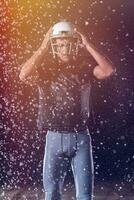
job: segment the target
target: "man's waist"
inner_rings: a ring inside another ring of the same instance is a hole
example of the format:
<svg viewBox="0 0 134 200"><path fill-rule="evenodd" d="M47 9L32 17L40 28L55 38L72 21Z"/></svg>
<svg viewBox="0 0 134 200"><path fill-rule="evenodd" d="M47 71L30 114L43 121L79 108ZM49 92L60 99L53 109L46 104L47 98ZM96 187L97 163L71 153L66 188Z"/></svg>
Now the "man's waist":
<svg viewBox="0 0 134 200"><path fill-rule="evenodd" d="M46 128L49 130L55 132L65 133L68 134L70 132L77 132L75 133L83 131L89 128L86 126L83 127L52 127Z"/></svg>

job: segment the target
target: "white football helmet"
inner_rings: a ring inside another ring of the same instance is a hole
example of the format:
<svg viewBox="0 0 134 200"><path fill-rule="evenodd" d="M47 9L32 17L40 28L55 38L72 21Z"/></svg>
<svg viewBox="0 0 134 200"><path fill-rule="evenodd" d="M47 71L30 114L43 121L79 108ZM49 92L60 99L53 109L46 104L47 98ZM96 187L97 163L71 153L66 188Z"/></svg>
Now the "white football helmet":
<svg viewBox="0 0 134 200"><path fill-rule="evenodd" d="M55 59L56 55L57 53L58 55L58 50L59 48L56 42L56 39L58 38L62 39L60 38L68 38L70 42L69 41L68 50L68 54L70 54L77 55L78 53L79 39L79 35L75 32L74 28L75 28L73 24L70 22L66 21L62 21L57 23L52 27L52 33L50 37L50 39L53 55Z"/></svg>

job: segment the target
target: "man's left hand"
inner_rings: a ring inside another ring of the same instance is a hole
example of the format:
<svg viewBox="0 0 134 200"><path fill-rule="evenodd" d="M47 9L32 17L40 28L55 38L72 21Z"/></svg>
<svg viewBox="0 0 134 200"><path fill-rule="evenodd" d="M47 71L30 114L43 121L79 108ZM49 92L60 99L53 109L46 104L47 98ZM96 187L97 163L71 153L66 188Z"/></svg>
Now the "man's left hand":
<svg viewBox="0 0 134 200"><path fill-rule="evenodd" d="M82 31L76 26L75 25L74 32L75 30L76 34L77 32L80 37L83 45L85 48L88 43L88 40L86 36L85 36L83 32L82 34Z"/></svg>

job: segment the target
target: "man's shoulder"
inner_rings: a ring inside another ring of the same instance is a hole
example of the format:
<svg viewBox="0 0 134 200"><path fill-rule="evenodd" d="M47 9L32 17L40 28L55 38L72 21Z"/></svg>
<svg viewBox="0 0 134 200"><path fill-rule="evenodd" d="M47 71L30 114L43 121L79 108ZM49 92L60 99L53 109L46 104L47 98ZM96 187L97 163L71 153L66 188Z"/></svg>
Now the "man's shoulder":
<svg viewBox="0 0 134 200"><path fill-rule="evenodd" d="M79 68L80 72L84 71L85 72L92 72L94 68L97 64L90 56L80 56L77 61L78 65L79 63Z"/></svg>
<svg viewBox="0 0 134 200"><path fill-rule="evenodd" d="M97 64L97 63L93 57L89 54L84 54L86 55L80 54L77 60L78 60L78 62L82 65L96 66Z"/></svg>
<svg viewBox="0 0 134 200"><path fill-rule="evenodd" d="M51 70L53 67L55 63L55 61L53 57L52 56L52 55L47 54L44 58L41 64L37 70L38 70L40 76L41 75L44 73L51 71Z"/></svg>
<svg viewBox="0 0 134 200"><path fill-rule="evenodd" d="M92 82L94 76L93 75L93 71L95 67L97 64L90 55L88 56L84 55L86 56L81 56L77 59L77 63L79 63L79 71L78 69L79 73L79 77L81 80L85 80L87 83L88 81Z"/></svg>

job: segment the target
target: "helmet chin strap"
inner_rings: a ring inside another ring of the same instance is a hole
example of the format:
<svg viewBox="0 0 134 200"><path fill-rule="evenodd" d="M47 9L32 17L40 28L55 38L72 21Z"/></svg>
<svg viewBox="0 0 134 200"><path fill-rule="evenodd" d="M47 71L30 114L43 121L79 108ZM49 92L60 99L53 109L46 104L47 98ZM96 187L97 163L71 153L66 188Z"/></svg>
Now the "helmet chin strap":
<svg viewBox="0 0 134 200"><path fill-rule="evenodd" d="M51 37L50 40L52 50L53 58L57 58L56 57L53 44Z"/></svg>

